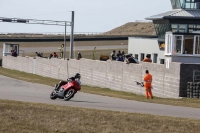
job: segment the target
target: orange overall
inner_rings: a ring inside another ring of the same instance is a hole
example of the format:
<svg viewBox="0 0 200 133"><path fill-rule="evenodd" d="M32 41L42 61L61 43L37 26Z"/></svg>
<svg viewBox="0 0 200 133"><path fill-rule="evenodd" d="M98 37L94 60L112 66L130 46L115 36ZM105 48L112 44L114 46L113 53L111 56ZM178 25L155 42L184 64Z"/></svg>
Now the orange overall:
<svg viewBox="0 0 200 133"><path fill-rule="evenodd" d="M144 85L146 93L146 98L149 98L149 94L151 98L153 98L152 91L151 92L152 84L151 86L152 82L152 75L148 73L148 75L147 73L144 77Z"/></svg>

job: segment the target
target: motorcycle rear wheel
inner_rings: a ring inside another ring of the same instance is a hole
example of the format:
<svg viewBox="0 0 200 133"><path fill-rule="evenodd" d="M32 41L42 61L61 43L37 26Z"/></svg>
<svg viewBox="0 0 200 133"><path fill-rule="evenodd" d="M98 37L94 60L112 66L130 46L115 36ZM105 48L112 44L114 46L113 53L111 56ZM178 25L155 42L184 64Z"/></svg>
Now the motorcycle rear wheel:
<svg viewBox="0 0 200 133"><path fill-rule="evenodd" d="M64 95L64 100L67 101L74 97L74 96L76 92L75 90L71 88L72 89L67 90Z"/></svg>
<svg viewBox="0 0 200 133"><path fill-rule="evenodd" d="M54 99L53 100L57 98L57 96L55 90L50 94L50 99Z"/></svg>

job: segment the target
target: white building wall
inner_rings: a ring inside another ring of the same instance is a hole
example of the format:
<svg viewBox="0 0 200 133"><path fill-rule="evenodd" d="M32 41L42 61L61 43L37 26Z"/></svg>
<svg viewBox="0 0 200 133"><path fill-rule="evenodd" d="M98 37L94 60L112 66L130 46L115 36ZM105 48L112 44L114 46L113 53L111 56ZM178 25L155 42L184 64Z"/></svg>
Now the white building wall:
<svg viewBox="0 0 200 133"><path fill-rule="evenodd" d="M135 54L139 55L138 56L138 60L141 61L141 53L144 53L144 57L146 57L147 54L151 54L151 58L153 61L154 54L157 54L157 63L160 63L160 59L165 59L164 52L164 50L160 50L158 43L157 38L147 38L133 37L129 37L128 44L128 53L132 53L135 58Z"/></svg>

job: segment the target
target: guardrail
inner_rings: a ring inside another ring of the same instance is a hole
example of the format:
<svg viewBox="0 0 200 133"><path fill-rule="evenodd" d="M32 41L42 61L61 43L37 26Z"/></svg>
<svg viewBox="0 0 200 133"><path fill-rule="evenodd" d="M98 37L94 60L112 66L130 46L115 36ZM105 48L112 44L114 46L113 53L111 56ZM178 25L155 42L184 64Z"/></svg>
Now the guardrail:
<svg viewBox="0 0 200 133"><path fill-rule="evenodd" d="M0 35L62 35L66 34L63 32L46 32L32 33L12 33L4 32L0 32ZM92 35L99 35L105 33L103 32L74 32L75 36L77 34ZM68 35L69 35L72 33L70 32L65 33Z"/></svg>

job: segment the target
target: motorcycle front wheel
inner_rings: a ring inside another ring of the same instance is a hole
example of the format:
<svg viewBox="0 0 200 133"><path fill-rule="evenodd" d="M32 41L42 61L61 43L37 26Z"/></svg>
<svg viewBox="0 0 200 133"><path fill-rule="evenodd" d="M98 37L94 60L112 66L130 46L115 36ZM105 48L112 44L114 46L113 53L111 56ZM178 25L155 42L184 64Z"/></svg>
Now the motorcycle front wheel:
<svg viewBox="0 0 200 133"><path fill-rule="evenodd" d="M57 95L54 89L53 91L50 95L50 99L54 99L53 100L57 98Z"/></svg>
<svg viewBox="0 0 200 133"><path fill-rule="evenodd" d="M74 97L74 96L76 92L74 89L70 89L66 91L64 95L64 100L67 101Z"/></svg>

